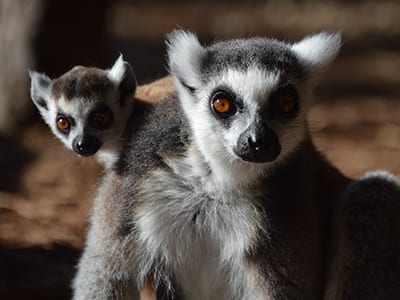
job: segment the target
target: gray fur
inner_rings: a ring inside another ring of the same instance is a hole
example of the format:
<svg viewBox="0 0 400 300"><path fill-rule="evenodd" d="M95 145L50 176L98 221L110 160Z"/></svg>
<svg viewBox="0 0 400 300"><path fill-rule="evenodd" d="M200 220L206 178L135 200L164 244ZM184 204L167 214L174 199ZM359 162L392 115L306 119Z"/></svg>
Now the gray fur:
<svg viewBox="0 0 400 300"><path fill-rule="evenodd" d="M136 80L132 69L128 63L123 61L121 55L110 70L106 70L90 67L77 66L56 79L52 80L45 75L32 71L30 75L32 81L31 88L31 97L42 117L54 134L64 143L66 147L76 152L80 155L90 155L97 154L99 161L107 167L112 167L117 160L125 129L133 107L133 97L136 87ZM93 115L100 110L109 114L110 119L109 126L103 127L93 124ZM57 119L60 115L68 119L71 125L70 129L65 132L58 129L56 125ZM81 147L82 151L78 151L78 143L87 147Z"/></svg>
<svg viewBox="0 0 400 300"><path fill-rule="evenodd" d="M331 266L327 283L326 299L397 299L400 294L399 280L400 276L400 182L392 174L382 171L369 173L352 183L339 200L334 222L334 235L331 250Z"/></svg>
<svg viewBox="0 0 400 300"><path fill-rule="evenodd" d="M329 250L351 247L345 251L356 252L361 248L373 246L367 238L359 240L353 238L365 224L353 222L345 207L361 202L361 208L355 207L357 214L369 209L367 204L372 201L372 212L382 204L386 207L397 207L399 186L396 180L382 177L378 180L366 178L349 186L350 181L327 163L315 149L309 136L305 119L311 84L307 79L292 73L290 78L299 93L300 111L284 121L264 113L277 86L288 77L283 65L277 63L273 70L261 64L264 51L255 51L251 40L230 52L225 47L212 49L217 52L216 70L222 66L221 73L210 73L205 77L201 70L201 60L208 52L191 33L177 32L169 43L169 63L178 91L178 96L168 98L145 111L143 117L130 123L130 132L119 161L118 168L108 171L95 200L87 242L74 283L74 299L137 299L140 289L148 276L153 276L159 299L321 299L330 295L357 295L365 291L364 296L372 298L365 286L372 282L363 279L360 269L342 269L328 263L329 258L335 262L335 252ZM275 160L267 163L247 162L236 156L231 150L241 133L261 121L277 134L282 150ZM339 40L323 34L303 40L294 47L273 41L266 48L280 58L281 48L312 68L322 65L332 58ZM237 94L243 95L243 108L232 117L232 123L223 125L210 110L210 97L213 90L223 84L228 85ZM331 228L339 217L352 227L343 229L351 241L350 245L340 239L331 240ZM334 276L326 274L338 274L348 279L352 288L351 293L325 279L333 280ZM248 57L256 56L247 69L236 70ZM386 224L375 231L373 243L379 242L379 234L389 228ZM358 265L378 266L363 256L357 261ZM337 211L336 219L330 219L339 199L344 203ZM396 250L398 245L386 237L387 249ZM310 44L323 50L313 49L311 57L305 51ZM377 287L382 295L394 295L381 287ZM375 227L373 212L366 222ZM386 268L391 260L381 260ZM396 268L391 278L399 274ZM398 217L393 222L397 225Z"/></svg>
<svg viewBox="0 0 400 300"><path fill-rule="evenodd" d="M301 77L305 71L298 58L288 48L286 44L277 40L265 38L249 38L247 39L238 39L218 42L207 47L207 56L205 57L201 68L202 72L202 76L205 81L209 78L221 72L227 68L235 68L239 70L245 70L255 65L260 66L271 72L283 70L289 74L294 74Z"/></svg>

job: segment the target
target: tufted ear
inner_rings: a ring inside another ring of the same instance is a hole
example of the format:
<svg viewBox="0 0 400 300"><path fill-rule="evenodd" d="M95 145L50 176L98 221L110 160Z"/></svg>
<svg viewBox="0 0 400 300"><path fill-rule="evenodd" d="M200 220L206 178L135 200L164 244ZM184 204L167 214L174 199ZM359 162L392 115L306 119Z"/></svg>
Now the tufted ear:
<svg viewBox="0 0 400 300"><path fill-rule="evenodd" d="M194 92L201 84L200 70L202 61L207 53L207 50L201 46L197 37L193 33L182 30L176 30L168 35L167 42L167 47L168 65L170 73L174 76L177 81L190 92Z"/></svg>
<svg viewBox="0 0 400 300"><path fill-rule="evenodd" d="M50 93L52 81L47 75L32 71L28 70L31 81L31 89L30 87L31 98L33 102L38 109L44 120L47 121L48 114L49 110L49 105L51 100Z"/></svg>
<svg viewBox="0 0 400 300"><path fill-rule="evenodd" d="M338 53L342 43L341 40L341 33L333 33L323 32L318 34L317 34L306 37L300 41L292 45L292 49L303 63L303 64L311 70L327 64L333 60Z"/></svg>
<svg viewBox="0 0 400 300"><path fill-rule="evenodd" d="M124 61L122 53L115 62L111 69L108 72L108 78L118 86L120 94L120 98L121 104L124 104L126 99L131 98L134 94L136 90L137 84L134 72L131 66L128 62Z"/></svg>

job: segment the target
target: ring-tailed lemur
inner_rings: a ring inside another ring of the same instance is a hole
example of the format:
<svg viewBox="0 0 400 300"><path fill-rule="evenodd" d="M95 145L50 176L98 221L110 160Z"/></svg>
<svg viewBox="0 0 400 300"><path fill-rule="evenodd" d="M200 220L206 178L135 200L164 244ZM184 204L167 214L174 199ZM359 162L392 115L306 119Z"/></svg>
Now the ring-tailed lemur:
<svg viewBox="0 0 400 300"><path fill-rule="evenodd" d="M306 113L311 103L311 94L321 68L334 58L341 44L340 35L323 33L307 37L298 43L290 44L267 38L238 39L220 42L204 47L192 33L177 31L170 35L168 42L169 69L174 78L178 93L149 109L144 118L133 127L134 132L127 139L116 169L108 170L95 200L87 241L74 283L74 299L137 299L139 290L148 274L152 274L159 299L323 299L323 295L345 299L367 289L385 293L385 280L378 278L383 285L374 287L367 271L376 271L381 275L391 264L375 265L373 261L357 260L357 253L366 254L370 243L377 243L382 232L390 231L389 221L378 224L373 223L373 207L381 207L386 213L391 208L399 209L399 183L384 173L364 178L349 185L349 180L324 161L313 146L307 128ZM343 203L337 210L335 220L339 220L334 244L330 240L331 211L337 202ZM365 219L358 215L356 207L365 205L372 211ZM398 236L386 242L395 250L399 250ZM331 264L328 272L328 258L342 265ZM375 228L370 240L366 231ZM357 239L357 231L362 231L362 239ZM339 280L326 283L326 278ZM390 275L400 274L396 268ZM370 227L362 228L364 221Z"/></svg>
<svg viewBox="0 0 400 300"><path fill-rule="evenodd" d="M121 145L125 128L134 106L133 96L136 89L136 80L131 66L120 55L111 69L106 70L90 67L77 66L56 79L52 80L47 76L33 71L30 72L31 82L31 97L45 122L48 124L55 136L59 138L67 147L82 156L88 156L96 154L100 162L108 168L116 162Z"/></svg>
<svg viewBox="0 0 400 300"><path fill-rule="evenodd" d="M121 54L111 69L106 70L90 67L77 66L56 79L52 80L46 75L33 71L28 72L31 78L31 97L42 116L53 132L69 149L81 156L90 156L96 154L99 161L107 168L112 167L118 159L121 145L129 122L129 118L133 118L131 122L140 118L143 110L157 99L170 93L172 84L168 78L163 78L152 83L141 87L141 98L133 98L136 88L136 81L134 73L129 63L124 60ZM150 294L150 284L144 291Z"/></svg>

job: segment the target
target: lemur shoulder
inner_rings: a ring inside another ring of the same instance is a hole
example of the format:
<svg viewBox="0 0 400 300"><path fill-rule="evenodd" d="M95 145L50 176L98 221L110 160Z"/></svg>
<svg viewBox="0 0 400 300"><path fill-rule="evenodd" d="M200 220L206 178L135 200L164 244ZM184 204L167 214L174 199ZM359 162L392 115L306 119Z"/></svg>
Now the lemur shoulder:
<svg viewBox="0 0 400 300"><path fill-rule="evenodd" d="M398 179L386 172L371 173L352 182L328 164L315 149L310 139L306 115L311 103L312 92L321 70L336 56L341 43L339 34L320 33L291 44L267 38L236 39L202 46L194 34L178 30L169 36L168 43L169 68L178 93L145 110L142 119L132 122L116 168L107 171L95 201L86 245L74 283L74 299L137 299L148 274L152 274L159 299L368 299L400 295L398 282L400 271L398 256L400 245L398 232L400 191Z"/></svg>
<svg viewBox="0 0 400 300"><path fill-rule="evenodd" d="M50 79L47 75L33 71L30 72L31 82L31 97L33 102L38 109L43 119L47 123L54 135L62 141L66 147L81 156L87 156L96 155L99 161L107 168L113 167L118 158L124 138L127 124L130 118L134 118L141 115L143 110L154 102L166 96L175 90L170 76L137 88L136 79L132 68L128 62L123 60L121 55L110 69L101 69L93 67L76 66L58 78Z"/></svg>

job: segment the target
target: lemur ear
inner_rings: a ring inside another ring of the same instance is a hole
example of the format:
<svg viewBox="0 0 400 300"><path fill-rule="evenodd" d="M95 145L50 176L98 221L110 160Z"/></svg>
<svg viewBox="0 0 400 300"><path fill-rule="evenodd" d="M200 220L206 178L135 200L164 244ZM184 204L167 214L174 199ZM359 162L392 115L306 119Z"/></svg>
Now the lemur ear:
<svg viewBox="0 0 400 300"><path fill-rule="evenodd" d="M48 104L50 97L50 90L52 81L47 75L32 71L29 70L29 75L31 79L31 88L30 90L32 99L37 108L39 109L42 114L46 111L48 111Z"/></svg>
<svg viewBox="0 0 400 300"><path fill-rule="evenodd" d="M342 43L341 34L339 33L335 33L321 32L321 33L309 36L296 43L291 46L293 51L294 51L302 62L307 67L311 70L327 64L333 60L337 55Z"/></svg>
<svg viewBox="0 0 400 300"><path fill-rule="evenodd" d="M126 99L132 97L136 90L137 84L135 75L133 70L131 66L128 62L124 61L122 53L115 62L111 69L108 71L108 75L109 79L113 82L119 87L120 95L120 99L121 103L124 103Z"/></svg>
<svg viewBox="0 0 400 300"><path fill-rule="evenodd" d="M207 55L207 50L201 46L197 37L193 33L182 30L175 30L167 36L167 47L168 65L170 73L174 76L176 81L177 81L190 92L194 92L201 84L200 70L203 58Z"/></svg>

